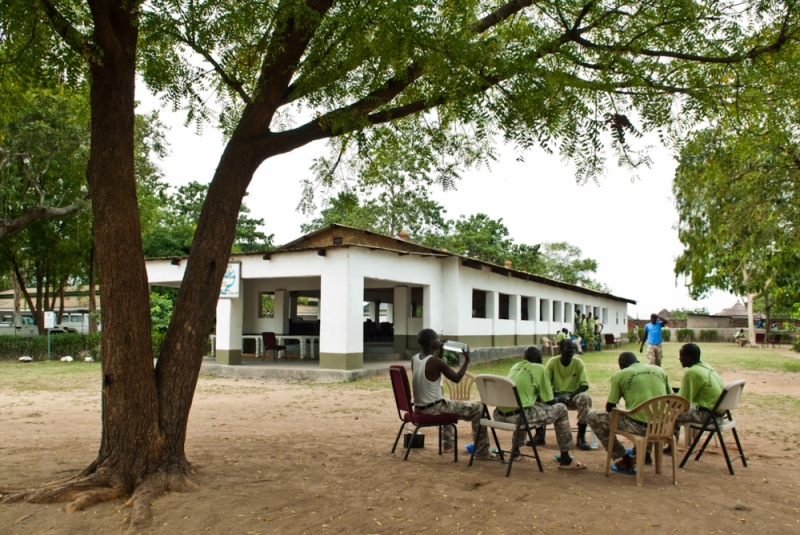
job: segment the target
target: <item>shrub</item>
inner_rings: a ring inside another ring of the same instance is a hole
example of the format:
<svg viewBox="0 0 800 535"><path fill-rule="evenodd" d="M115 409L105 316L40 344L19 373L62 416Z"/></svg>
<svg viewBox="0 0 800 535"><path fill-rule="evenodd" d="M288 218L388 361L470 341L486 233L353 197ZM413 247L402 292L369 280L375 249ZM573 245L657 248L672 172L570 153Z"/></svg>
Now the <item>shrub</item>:
<svg viewBox="0 0 800 535"><path fill-rule="evenodd" d="M152 347L154 359L158 357L165 337L165 333L156 331L152 331Z"/></svg>
<svg viewBox="0 0 800 535"><path fill-rule="evenodd" d="M718 342L719 340L718 332L712 329L710 330L700 330L699 340L702 342Z"/></svg>
<svg viewBox="0 0 800 535"><path fill-rule="evenodd" d="M661 332L662 333L662 337L664 342L670 342L671 340L671 330L669 329L663 328Z"/></svg>
<svg viewBox="0 0 800 535"><path fill-rule="evenodd" d="M89 354L94 360L99 362L101 359L101 352L102 332L98 332L93 334L87 335L85 338L85 348Z"/></svg>
<svg viewBox="0 0 800 535"><path fill-rule="evenodd" d="M86 350L95 360L99 360L100 354L101 333L85 336L75 333L50 335L50 359L59 359L64 356L78 357L81 351ZM48 353L47 335L42 335L28 338L5 335L0 337L0 358L11 359L16 359L22 356L30 356L35 360L46 360Z"/></svg>
<svg viewBox="0 0 800 535"><path fill-rule="evenodd" d="M676 332L677 341L685 343L693 342L694 336L694 329L683 328L685 329L678 329Z"/></svg>

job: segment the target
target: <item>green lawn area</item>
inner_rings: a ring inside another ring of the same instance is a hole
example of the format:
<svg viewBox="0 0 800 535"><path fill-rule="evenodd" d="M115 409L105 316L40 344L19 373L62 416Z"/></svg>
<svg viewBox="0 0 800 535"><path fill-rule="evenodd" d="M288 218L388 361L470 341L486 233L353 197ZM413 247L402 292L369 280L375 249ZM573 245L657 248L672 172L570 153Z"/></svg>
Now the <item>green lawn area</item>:
<svg viewBox="0 0 800 535"><path fill-rule="evenodd" d="M64 391L85 389L95 381L99 390L101 374L101 364L80 362L64 363L57 361L21 363L20 362L0 362L0 391L20 392L31 391Z"/></svg>

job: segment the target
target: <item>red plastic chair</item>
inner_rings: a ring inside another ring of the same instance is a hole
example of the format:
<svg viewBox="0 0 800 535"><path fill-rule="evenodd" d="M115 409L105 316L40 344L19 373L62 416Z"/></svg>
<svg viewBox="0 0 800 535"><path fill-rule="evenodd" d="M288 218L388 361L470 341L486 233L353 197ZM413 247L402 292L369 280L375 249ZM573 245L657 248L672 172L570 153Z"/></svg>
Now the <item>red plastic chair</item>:
<svg viewBox="0 0 800 535"><path fill-rule="evenodd" d="M769 345L775 346L776 344L779 348L780 347L781 335L779 334L773 334L767 341L767 347L769 347Z"/></svg>
<svg viewBox="0 0 800 535"><path fill-rule="evenodd" d="M615 339L614 334L610 333L606 333L605 335L604 333L604 342L606 346L610 346L614 348L618 347L618 341Z"/></svg>
<svg viewBox="0 0 800 535"><path fill-rule="evenodd" d="M415 427L404 456L404 460L407 460L412 445L419 429L426 427L437 427L439 432L439 455L442 455L442 444L441 437L442 427L448 425L453 427L455 440L454 447L454 462L458 461L457 415L453 414L431 415L414 413L412 409L410 390L406 368L400 365L392 365L389 370L399 417L402 423L391 452L394 453L406 424L410 423Z"/></svg>
<svg viewBox="0 0 800 535"><path fill-rule="evenodd" d="M756 337L755 341L756 345L761 346L765 345L765 333L756 333L755 337Z"/></svg>
<svg viewBox="0 0 800 535"><path fill-rule="evenodd" d="M276 336L274 332L262 332L262 338L264 346L264 359L266 359L266 350L273 350L273 357L274 361L277 361L277 355L278 351L286 351L286 346L277 344Z"/></svg>

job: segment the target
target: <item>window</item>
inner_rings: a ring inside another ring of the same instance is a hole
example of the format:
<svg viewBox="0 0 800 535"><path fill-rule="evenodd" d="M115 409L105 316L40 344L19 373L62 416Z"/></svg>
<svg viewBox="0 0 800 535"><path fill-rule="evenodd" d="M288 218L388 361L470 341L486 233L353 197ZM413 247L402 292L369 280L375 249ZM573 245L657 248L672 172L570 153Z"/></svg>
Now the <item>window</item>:
<svg viewBox="0 0 800 535"><path fill-rule="evenodd" d="M83 319L83 315L81 314L71 314L68 321L74 323L82 323Z"/></svg>
<svg viewBox="0 0 800 535"><path fill-rule="evenodd" d="M263 292L259 294L260 296L259 318L273 318L275 314L275 297L274 292Z"/></svg>
<svg viewBox="0 0 800 535"><path fill-rule="evenodd" d="M549 321L550 313L550 300L545 299L541 299L540 302L539 321Z"/></svg>
<svg viewBox="0 0 800 535"><path fill-rule="evenodd" d="M343 243L343 238L341 237L333 237L333 245L342 245Z"/></svg>
<svg viewBox="0 0 800 535"><path fill-rule="evenodd" d="M22 321L23 319L22 324L28 326L36 325L34 318L31 316L23 316Z"/></svg>
<svg viewBox="0 0 800 535"><path fill-rule="evenodd" d="M507 320L510 319L510 295L499 293L499 302L498 319L503 319Z"/></svg>
<svg viewBox="0 0 800 535"><path fill-rule="evenodd" d="M485 291L473 289L472 296L472 318L486 318L486 293Z"/></svg>
<svg viewBox="0 0 800 535"><path fill-rule="evenodd" d="M524 321L529 321L529 311L528 313L529 302L528 297L521 297L521 320Z"/></svg>
<svg viewBox="0 0 800 535"><path fill-rule="evenodd" d="M553 301L552 318L553 322L562 322L562 302L558 301Z"/></svg>
<svg viewBox="0 0 800 535"><path fill-rule="evenodd" d="M616 324L619 324L619 311L617 311L616 314Z"/></svg>

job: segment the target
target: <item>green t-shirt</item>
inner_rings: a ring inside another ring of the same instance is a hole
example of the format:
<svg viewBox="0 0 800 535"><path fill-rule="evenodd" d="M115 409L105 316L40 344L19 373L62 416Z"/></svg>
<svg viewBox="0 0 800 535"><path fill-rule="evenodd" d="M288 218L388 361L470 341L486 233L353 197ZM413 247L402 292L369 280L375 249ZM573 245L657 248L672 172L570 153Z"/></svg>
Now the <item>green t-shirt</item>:
<svg viewBox="0 0 800 535"><path fill-rule="evenodd" d="M567 392L571 393L578 389L579 386L589 385L588 376L583 361L579 358L573 357L569 365L565 367L561 362L559 357L553 357L548 362L546 366L549 380L555 392Z"/></svg>
<svg viewBox="0 0 800 535"><path fill-rule="evenodd" d="M686 399L692 404L711 410L716 403L724 387L723 380L711 366L704 362L699 362L688 368L683 378L678 394Z"/></svg>
<svg viewBox="0 0 800 535"><path fill-rule="evenodd" d="M557 343L559 343L563 340L568 338L568 335L560 331L557 334L555 339Z"/></svg>
<svg viewBox="0 0 800 535"><path fill-rule="evenodd" d="M548 402L554 398L552 388L548 379L546 369L542 364L534 363L523 360L513 366L508 373L508 378L515 382L523 409L534 405L537 401ZM501 411L508 412L516 409L512 407L496 407Z"/></svg>
<svg viewBox="0 0 800 535"><path fill-rule="evenodd" d="M636 363L615 373L611 379L611 388L607 402L617 405L621 399L625 399L627 410L633 409L652 398L673 393L669 383L667 374L661 367L639 363ZM629 416L633 419L645 423L647 417L642 413Z"/></svg>
<svg viewBox="0 0 800 535"><path fill-rule="evenodd" d="M587 318L587 330L590 334L594 332L595 320L594 318Z"/></svg>

